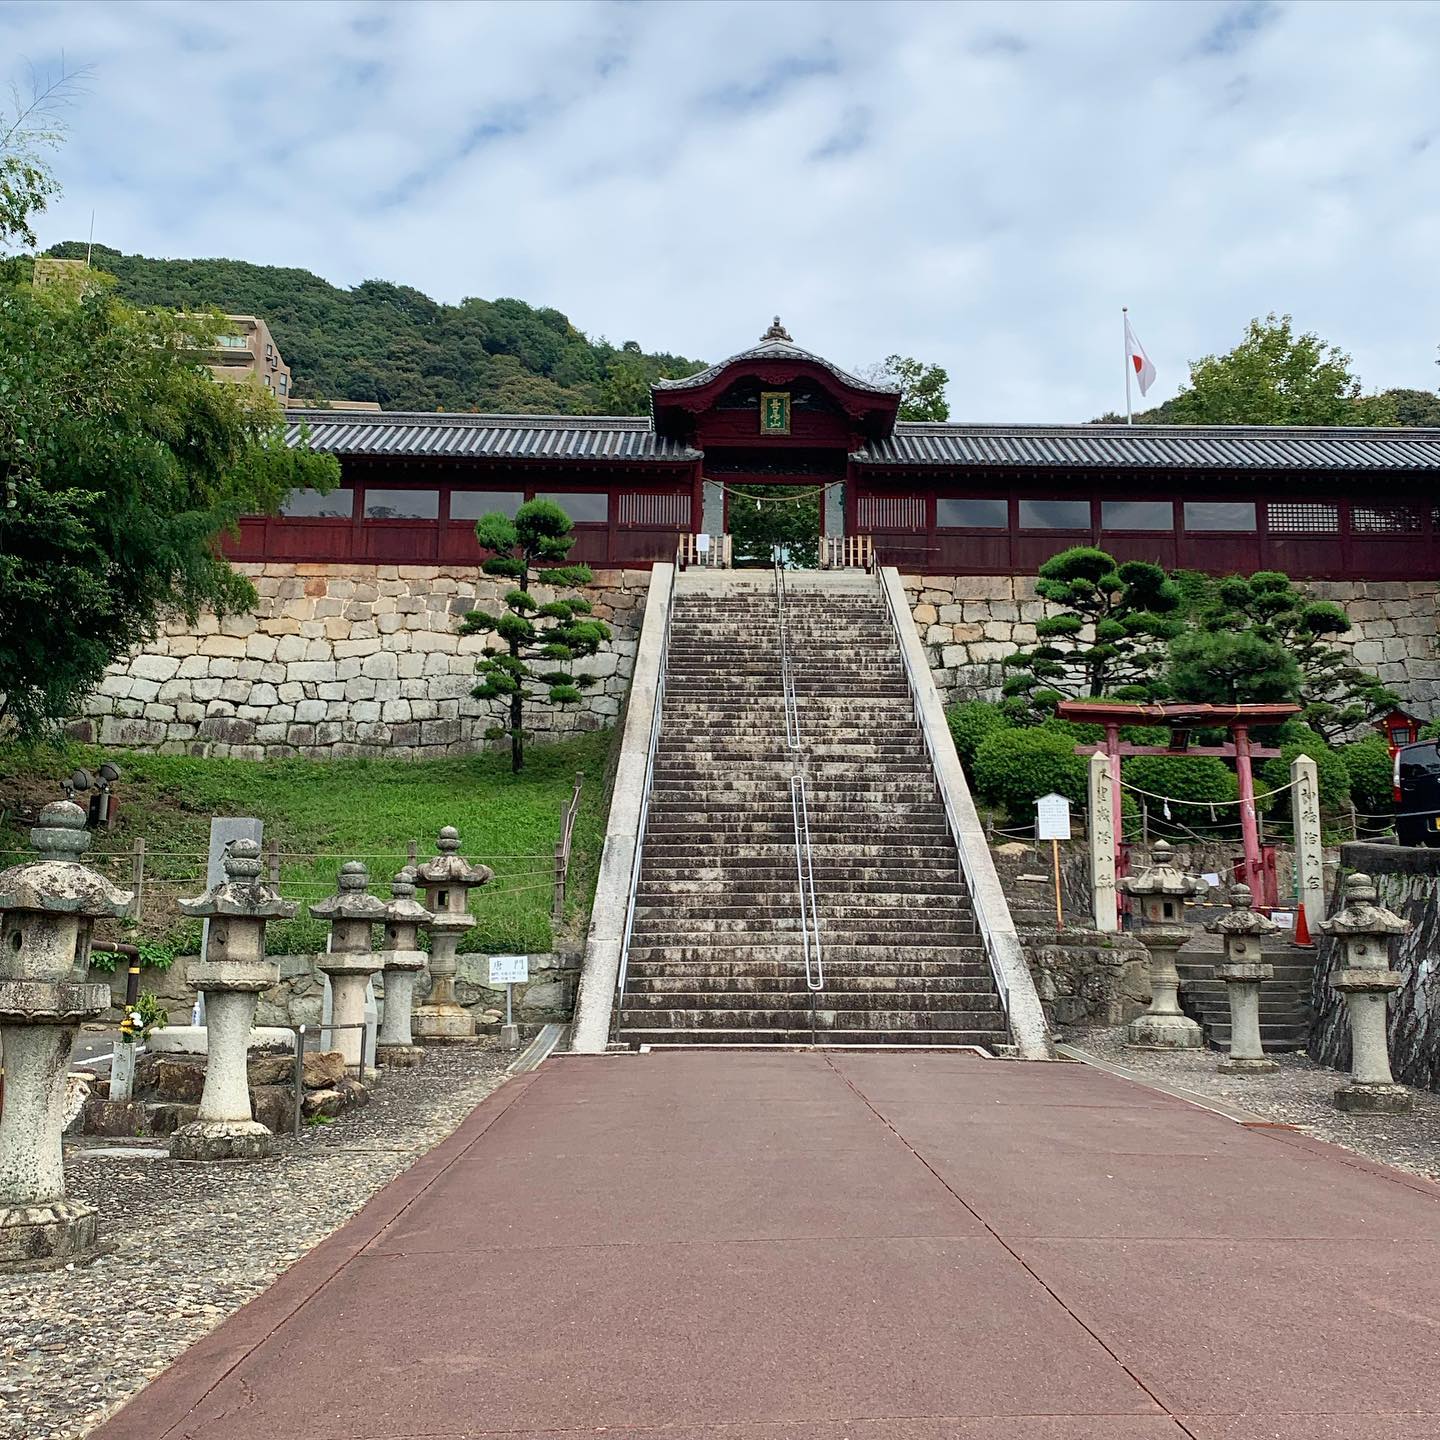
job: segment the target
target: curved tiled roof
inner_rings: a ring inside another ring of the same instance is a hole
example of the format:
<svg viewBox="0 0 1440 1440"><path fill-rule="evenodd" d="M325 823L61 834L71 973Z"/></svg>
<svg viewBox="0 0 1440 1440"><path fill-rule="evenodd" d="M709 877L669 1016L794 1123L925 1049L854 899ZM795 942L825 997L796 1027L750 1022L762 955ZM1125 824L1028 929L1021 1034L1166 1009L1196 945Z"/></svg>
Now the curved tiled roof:
<svg viewBox="0 0 1440 1440"><path fill-rule="evenodd" d="M303 426L309 433L309 444L317 451L351 455L416 456L452 456L505 459L627 461L674 463L698 460L701 452L655 434L648 417L614 417L450 414L427 412L359 412L323 410L291 410L287 416L287 444L297 444Z"/></svg>
<svg viewBox="0 0 1440 1440"><path fill-rule="evenodd" d="M849 388L888 397L898 395L898 387L875 384L849 373L831 362L788 341L766 340L684 379L663 379L653 382L654 391L681 391L698 389L712 382L728 368L739 363L758 361L779 361L808 363L819 366Z"/></svg>
<svg viewBox="0 0 1440 1440"><path fill-rule="evenodd" d="M898 422L891 437L870 442L851 457L861 463L901 466L980 466L1318 470L1374 470L1403 471L1440 469L1440 430L1358 427L1131 426L1119 425L1004 425Z"/></svg>

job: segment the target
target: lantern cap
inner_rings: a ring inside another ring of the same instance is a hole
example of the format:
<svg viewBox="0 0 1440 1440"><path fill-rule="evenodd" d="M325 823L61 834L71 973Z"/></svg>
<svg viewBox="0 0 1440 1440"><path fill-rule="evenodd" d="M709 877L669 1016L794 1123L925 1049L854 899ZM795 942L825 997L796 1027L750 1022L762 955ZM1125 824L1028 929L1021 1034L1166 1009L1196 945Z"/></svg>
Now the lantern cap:
<svg viewBox="0 0 1440 1440"><path fill-rule="evenodd" d="M283 900L277 888L262 878L263 868L259 844L252 839L240 838L227 843L222 859L224 878L196 899L177 901L182 914L202 918L230 917L263 920L294 918L299 904Z"/></svg>
<svg viewBox="0 0 1440 1440"><path fill-rule="evenodd" d="M40 812L39 823L30 831L30 840L39 857L0 872L0 911L22 911L74 915L94 919L123 915L135 897L133 891L122 891L101 874L80 862L91 843L91 834L86 828L86 812L68 799L48 803Z"/></svg>

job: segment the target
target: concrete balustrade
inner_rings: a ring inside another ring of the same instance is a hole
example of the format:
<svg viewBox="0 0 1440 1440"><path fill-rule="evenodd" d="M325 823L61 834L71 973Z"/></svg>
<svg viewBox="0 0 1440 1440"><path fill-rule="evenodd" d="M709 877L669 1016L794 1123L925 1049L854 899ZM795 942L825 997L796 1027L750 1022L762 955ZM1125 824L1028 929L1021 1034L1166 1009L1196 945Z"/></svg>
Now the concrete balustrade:
<svg viewBox="0 0 1440 1440"><path fill-rule="evenodd" d="M97 1211L66 1196L62 1154L66 1079L71 1051L81 1021L102 1012L109 1004L108 985L86 981L94 921L123 914L134 898L80 862L91 841L84 810L70 801L47 804L29 838L39 858L0 872L0 1040L5 1064L5 1097L0 1122L0 1267L62 1264L91 1252L97 1243Z"/></svg>

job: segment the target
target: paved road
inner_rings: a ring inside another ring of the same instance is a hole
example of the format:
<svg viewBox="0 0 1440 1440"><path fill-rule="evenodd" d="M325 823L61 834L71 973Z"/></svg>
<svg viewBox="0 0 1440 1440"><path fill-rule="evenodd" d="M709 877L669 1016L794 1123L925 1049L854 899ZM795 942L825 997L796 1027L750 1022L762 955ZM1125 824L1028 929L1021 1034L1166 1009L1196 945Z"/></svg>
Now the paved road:
<svg viewBox="0 0 1440 1440"><path fill-rule="evenodd" d="M535 1440L1001 1440L1432 1440L1440 1431L1440 1189L1284 1130L1248 1128L1081 1065L1021 1065L955 1055L670 1053L558 1059L497 1091L461 1128L272 1288L198 1345L98 1433L105 1440L242 1440L291 1434L321 1440L508 1437Z"/></svg>

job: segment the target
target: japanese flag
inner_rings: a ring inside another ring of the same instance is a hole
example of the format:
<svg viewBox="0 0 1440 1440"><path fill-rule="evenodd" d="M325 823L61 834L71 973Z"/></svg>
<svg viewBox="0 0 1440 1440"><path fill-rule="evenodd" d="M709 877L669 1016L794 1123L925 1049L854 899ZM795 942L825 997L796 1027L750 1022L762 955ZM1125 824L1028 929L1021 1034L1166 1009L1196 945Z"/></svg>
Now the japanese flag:
<svg viewBox="0 0 1440 1440"><path fill-rule="evenodd" d="M1125 335L1128 361L1133 367L1141 395L1145 396L1156 377L1156 370L1134 333L1127 316L1125 320Z"/></svg>

